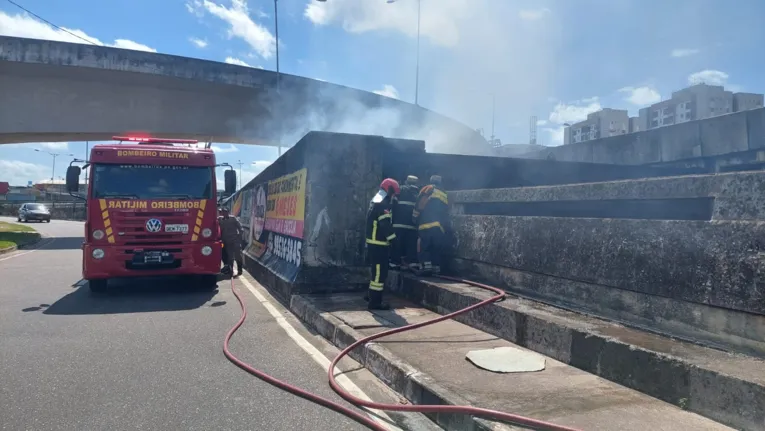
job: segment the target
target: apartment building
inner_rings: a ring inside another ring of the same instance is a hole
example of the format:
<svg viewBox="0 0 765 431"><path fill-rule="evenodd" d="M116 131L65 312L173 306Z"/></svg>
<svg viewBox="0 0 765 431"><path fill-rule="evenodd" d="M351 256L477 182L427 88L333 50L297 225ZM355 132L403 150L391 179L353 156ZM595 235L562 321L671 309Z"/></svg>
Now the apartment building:
<svg viewBox="0 0 765 431"><path fill-rule="evenodd" d="M763 95L750 93L734 93L727 91L721 86L709 85L702 83L672 93L672 98L641 109L635 123L638 130L647 130L669 125L682 123L688 121L699 120L740 111L759 108L763 106Z"/></svg>
<svg viewBox="0 0 765 431"><path fill-rule="evenodd" d="M736 112L754 109L763 108L765 99L763 94L747 93L733 93L733 108L734 112Z"/></svg>
<svg viewBox="0 0 765 431"><path fill-rule="evenodd" d="M564 129L564 144L583 142L591 140L613 136L630 132L630 119L627 110L620 110L605 108L601 110L587 115L587 119L583 121L570 125Z"/></svg>

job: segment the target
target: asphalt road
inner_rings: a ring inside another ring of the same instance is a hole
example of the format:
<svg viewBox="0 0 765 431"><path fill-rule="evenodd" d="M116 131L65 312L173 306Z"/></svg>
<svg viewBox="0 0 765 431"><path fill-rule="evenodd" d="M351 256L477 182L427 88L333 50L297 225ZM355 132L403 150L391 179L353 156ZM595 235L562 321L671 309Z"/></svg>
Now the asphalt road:
<svg viewBox="0 0 765 431"><path fill-rule="evenodd" d="M30 225L54 239L36 251L0 256L0 430L352 430L367 429L347 418L282 391L244 373L226 360L222 353L222 338L239 317L239 306L226 281L220 281L218 290L210 293L192 289L182 282L147 282L118 286L106 295L92 295L81 280L82 223L53 220L50 224ZM318 394L339 400L326 383L326 371L299 346L245 287L241 289L251 315L230 346L238 357L271 374ZM371 399L396 403L397 397L364 370L349 375ZM335 351L289 317L289 321L315 346L328 356Z"/></svg>

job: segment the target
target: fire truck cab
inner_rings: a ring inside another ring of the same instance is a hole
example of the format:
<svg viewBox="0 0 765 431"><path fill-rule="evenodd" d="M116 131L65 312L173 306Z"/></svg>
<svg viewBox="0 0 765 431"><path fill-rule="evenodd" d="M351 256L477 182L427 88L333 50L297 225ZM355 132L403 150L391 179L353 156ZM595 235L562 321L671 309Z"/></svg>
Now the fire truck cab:
<svg viewBox="0 0 765 431"><path fill-rule="evenodd" d="M88 161L75 160L71 163L83 162L89 173L86 197L77 195L82 167L71 164L67 171L66 181L69 193L86 200L87 212L84 230L82 273L91 290L96 292L105 290L109 279L128 277L194 275L206 286L215 288L221 265L221 245L217 216L216 157L209 145L202 148L196 147L197 141L190 140L124 137L115 136L115 140L127 142L93 146ZM233 194L236 186L236 173L230 165L224 164L230 168L225 173L225 195Z"/></svg>

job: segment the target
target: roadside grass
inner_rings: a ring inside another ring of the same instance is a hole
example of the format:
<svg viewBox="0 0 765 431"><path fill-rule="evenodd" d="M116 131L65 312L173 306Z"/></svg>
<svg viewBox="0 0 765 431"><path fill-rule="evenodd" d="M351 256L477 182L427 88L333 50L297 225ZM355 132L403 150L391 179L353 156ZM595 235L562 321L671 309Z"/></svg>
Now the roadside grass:
<svg viewBox="0 0 765 431"><path fill-rule="evenodd" d="M0 222L0 250L15 246L20 247L35 242L40 239L40 234L33 228L27 226L14 223Z"/></svg>

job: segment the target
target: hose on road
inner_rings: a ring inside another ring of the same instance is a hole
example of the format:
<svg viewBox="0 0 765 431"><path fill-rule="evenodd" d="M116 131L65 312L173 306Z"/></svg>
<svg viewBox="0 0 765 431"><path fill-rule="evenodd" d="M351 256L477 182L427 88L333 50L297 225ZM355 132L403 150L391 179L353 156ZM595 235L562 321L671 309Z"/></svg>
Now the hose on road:
<svg viewBox="0 0 765 431"><path fill-rule="evenodd" d="M496 293L496 295L470 306L428 321L396 328L366 337L353 343L340 352L332 361L328 373L329 384L338 395L350 403L357 406L384 411L463 414L506 422L537 430L556 431L578 431L577 429L559 425L514 414L493 410L468 406L438 405L408 405L379 403L365 400L354 396L343 389L335 380L335 369L340 360L355 348L359 346L383 337L427 326L440 322L505 299L507 293L498 288L475 282L447 276L437 276L442 279L466 284ZM247 313L245 304L231 279L231 288L241 307L241 317L226 335L223 348L225 356L238 367L274 386L342 414L374 431L387 431L387 428L376 422L366 415L330 400L304 390L266 374L239 359L229 351L229 340L247 319Z"/></svg>

